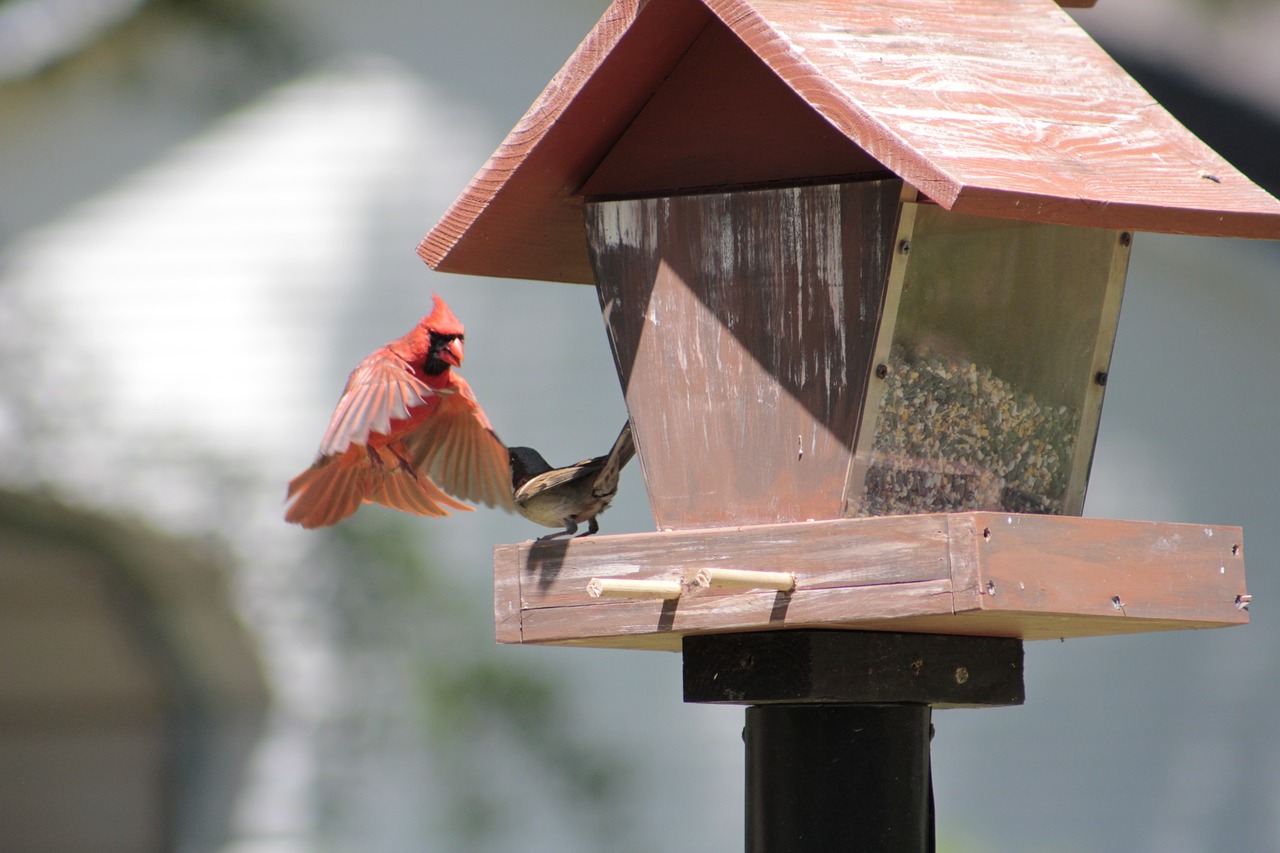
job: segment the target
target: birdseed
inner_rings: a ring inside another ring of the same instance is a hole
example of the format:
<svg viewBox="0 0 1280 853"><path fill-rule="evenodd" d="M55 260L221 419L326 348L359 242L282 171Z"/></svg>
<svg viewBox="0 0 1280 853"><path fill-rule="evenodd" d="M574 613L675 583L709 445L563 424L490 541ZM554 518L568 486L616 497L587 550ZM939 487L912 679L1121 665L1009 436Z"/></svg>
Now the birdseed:
<svg viewBox="0 0 1280 853"><path fill-rule="evenodd" d="M1080 420L1079 409L1041 404L1035 397L970 361L895 348L889 362L860 515L870 516L979 510L1052 514L1061 514Z"/></svg>

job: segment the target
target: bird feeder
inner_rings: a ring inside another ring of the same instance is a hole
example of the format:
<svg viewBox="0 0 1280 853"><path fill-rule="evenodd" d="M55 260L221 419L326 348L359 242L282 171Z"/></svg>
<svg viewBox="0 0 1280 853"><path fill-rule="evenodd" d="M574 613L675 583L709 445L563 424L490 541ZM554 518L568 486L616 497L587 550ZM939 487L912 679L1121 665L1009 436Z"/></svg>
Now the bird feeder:
<svg viewBox="0 0 1280 853"><path fill-rule="evenodd" d="M1239 527L1081 519L1133 235L1136 231L1280 239L1280 205L1175 121L1051 0L788 2L781 0L617 0L419 249L439 271L587 284L597 288L658 532L496 548L495 605L500 642L685 650L687 700L757 704L910 702L932 706L1021 702L1021 640L1238 625L1249 619ZM780 686L763 675L764 660L798 661L826 676ZM843 669L872 636L884 668ZM728 677L740 659L759 664Z"/></svg>
<svg viewBox="0 0 1280 853"><path fill-rule="evenodd" d="M561 550L520 545L497 549L498 636L503 641L675 649L689 633L793 627L883 629L1043 638L1232 625L1248 621L1239 529L1081 518L1132 238L1135 231L1280 238L1280 205L1177 123L1050 0L794 4L772 0L625 0L613 6L419 249L428 264L444 271L589 284L598 289L659 533L576 541ZM775 612L775 591L692 587L698 569L714 567L797 572L785 616ZM589 598L585 585L600 576L690 585L684 598ZM556 569L531 582L552 553Z"/></svg>

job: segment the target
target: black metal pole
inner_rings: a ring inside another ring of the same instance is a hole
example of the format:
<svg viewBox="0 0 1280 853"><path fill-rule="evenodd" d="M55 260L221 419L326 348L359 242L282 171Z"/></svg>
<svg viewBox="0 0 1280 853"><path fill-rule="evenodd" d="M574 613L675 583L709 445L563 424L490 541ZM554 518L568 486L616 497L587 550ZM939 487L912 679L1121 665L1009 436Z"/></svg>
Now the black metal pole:
<svg viewBox="0 0 1280 853"><path fill-rule="evenodd" d="M750 853L798 853L838 851L873 853L931 853L935 848L930 749L932 707L990 707L1021 704L1024 699L1022 643L1019 639L874 632L791 629L739 634L684 636L684 701L746 705L746 850Z"/></svg>
<svg viewBox="0 0 1280 853"><path fill-rule="evenodd" d="M746 709L746 853L803 853L807 851L865 851L869 853L929 853L935 849L929 750L931 708L920 704L753 705Z"/></svg>

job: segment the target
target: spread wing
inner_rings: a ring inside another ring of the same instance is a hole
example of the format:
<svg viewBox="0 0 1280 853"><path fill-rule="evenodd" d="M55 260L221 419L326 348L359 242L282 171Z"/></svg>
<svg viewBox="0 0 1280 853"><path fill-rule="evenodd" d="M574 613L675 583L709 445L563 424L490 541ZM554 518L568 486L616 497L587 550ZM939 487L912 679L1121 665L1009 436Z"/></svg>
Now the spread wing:
<svg viewBox="0 0 1280 853"><path fill-rule="evenodd" d="M451 498L443 492L427 477L413 475L402 470L385 468L378 476L372 477L366 499L370 501L402 511L422 516L440 517L449 515L449 508L461 511L472 511L472 507Z"/></svg>
<svg viewBox="0 0 1280 853"><path fill-rule="evenodd" d="M467 383L455 373L452 378L453 392L442 396L432 414L404 439L412 463L445 491L460 499L513 510L510 466L507 449L497 437Z"/></svg>
<svg viewBox="0 0 1280 853"><path fill-rule="evenodd" d="M411 408L422 405L437 392L418 379L403 361L386 351L379 351L365 359L351 374L321 442L320 453L324 457L340 454L351 444L366 445L371 433L390 434L392 419L407 419Z"/></svg>

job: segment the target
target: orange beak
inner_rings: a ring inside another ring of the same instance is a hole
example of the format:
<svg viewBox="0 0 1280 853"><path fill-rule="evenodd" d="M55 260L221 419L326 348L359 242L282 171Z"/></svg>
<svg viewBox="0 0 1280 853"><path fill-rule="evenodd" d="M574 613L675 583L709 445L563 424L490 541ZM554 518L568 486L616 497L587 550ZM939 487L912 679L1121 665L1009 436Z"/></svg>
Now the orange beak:
<svg viewBox="0 0 1280 853"><path fill-rule="evenodd" d="M450 341L440 354L440 359L455 367L460 367L464 359L463 341L459 338L455 338L454 340Z"/></svg>

